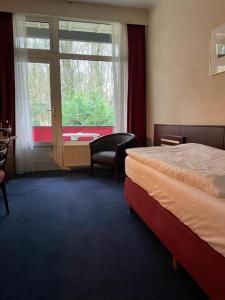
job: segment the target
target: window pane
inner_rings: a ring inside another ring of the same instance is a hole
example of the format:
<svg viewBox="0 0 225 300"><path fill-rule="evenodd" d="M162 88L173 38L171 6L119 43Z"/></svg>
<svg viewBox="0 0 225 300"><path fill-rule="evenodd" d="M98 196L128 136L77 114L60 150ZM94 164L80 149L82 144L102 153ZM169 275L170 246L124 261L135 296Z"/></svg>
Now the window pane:
<svg viewBox="0 0 225 300"><path fill-rule="evenodd" d="M59 23L59 34L60 42L59 40L60 52L63 53L79 54L88 55L92 55L111 56L112 54L111 25L107 24L88 23L71 21L62 21L62 19Z"/></svg>
<svg viewBox="0 0 225 300"><path fill-rule="evenodd" d="M49 24L48 22L32 21L26 21L27 42L27 48L34 49L44 49L49 50L50 48L50 39L49 28Z"/></svg>
<svg viewBox="0 0 225 300"><path fill-rule="evenodd" d="M113 89L112 62L94 61L72 60L63 59L61 62L61 83L62 105L62 120L64 136L64 140L89 140L97 136L95 134L101 135L113 132L114 120Z"/></svg>
<svg viewBox="0 0 225 300"><path fill-rule="evenodd" d="M35 142L47 141L48 142L52 141L52 130L51 107L50 84L50 68L49 64L45 63L28 63L28 94L30 102L31 108L32 121L33 129L33 137Z"/></svg>
<svg viewBox="0 0 225 300"><path fill-rule="evenodd" d="M220 58L225 56L225 41L220 41L220 43L216 44L217 57Z"/></svg>

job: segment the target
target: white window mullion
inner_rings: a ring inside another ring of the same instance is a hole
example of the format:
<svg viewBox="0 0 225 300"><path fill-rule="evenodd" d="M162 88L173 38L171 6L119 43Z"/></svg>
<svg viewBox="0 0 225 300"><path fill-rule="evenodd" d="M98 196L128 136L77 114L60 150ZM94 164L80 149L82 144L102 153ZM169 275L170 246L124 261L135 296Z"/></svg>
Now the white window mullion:
<svg viewBox="0 0 225 300"><path fill-rule="evenodd" d="M59 27L58 22L59 24L58 18L52 18L51 21L52 34L51 36L53 48L53 52L52 81L52 85L53 107L53 115L54 121L53 140L54 140L53 147L53 155L58 164L62 167L63 163L62 162L62 132L61 99L61 87L60 70L59 47L59 33L58 29Z"/></svg>
<svg viewBox="0 0 225 300"><path fill-rule="evenodd" d="M105 56L89 55L73 54L61 53L60 56L61 59L67 59L80 60L97 61L102 61L111 62L112 60L112 56Z"/></svg>

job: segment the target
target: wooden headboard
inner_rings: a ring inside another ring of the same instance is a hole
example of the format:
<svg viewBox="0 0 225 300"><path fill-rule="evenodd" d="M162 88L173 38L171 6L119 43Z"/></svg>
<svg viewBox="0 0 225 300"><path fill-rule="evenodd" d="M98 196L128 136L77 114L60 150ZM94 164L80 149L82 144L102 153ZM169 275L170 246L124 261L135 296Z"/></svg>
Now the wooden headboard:
<svg viewBox="0 0 225 300"><path fill-rule="evenodd" d="M217 148L225 150L225 125L211 126L209 125L174 125L158 124L154 124L154 145L159 146L161 142L160 141L161 136L165 135L180 136L184 137L186 143L196 143L203 144Z"/></svg>

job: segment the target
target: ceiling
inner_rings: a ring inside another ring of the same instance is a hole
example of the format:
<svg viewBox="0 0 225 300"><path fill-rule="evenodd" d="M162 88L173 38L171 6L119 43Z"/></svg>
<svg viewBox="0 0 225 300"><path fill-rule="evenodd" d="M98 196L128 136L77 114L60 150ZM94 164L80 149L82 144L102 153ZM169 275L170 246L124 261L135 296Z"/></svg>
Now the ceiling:
<svg viewBox="0 0 225 300"><path fill-rule="evenodd" d="M159 2L159 0L68 0L68 2L70 1L72 2L98 4L112 5L119 6L131 7L148 9L149 8L150 8Z"/></svg>

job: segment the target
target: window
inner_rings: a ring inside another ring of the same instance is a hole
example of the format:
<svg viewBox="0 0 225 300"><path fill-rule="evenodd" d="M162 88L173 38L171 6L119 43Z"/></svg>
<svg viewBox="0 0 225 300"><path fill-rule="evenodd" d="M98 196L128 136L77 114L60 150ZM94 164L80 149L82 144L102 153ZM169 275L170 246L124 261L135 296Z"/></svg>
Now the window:
<svg viewBox="0 0 225 300"><path fill-rule="evenodd" d="M32 112L33 135L35 142L52 142L54 134L54 123L53 112L58 100L61 101L61 115L62 137L63 141L75 141L90 140L95 137L113 132L115 121L115 113L113 99L113 78L112 55L112 28L111 24L106 24L68 20L55 20L35 17L26 17L27 44L29 59L28 83L29 95ZM57 70L60 70L60 78L52 72L50 66L52 63ZM56 94L61 92L61 97L57 100ZM56 45L53 52L52 45ZM49 78L53 77L53 83Z"/></svg>
<svg viewBox="0 0 225 300"><path fill-rule="evenodd" d="M60 39L59 44L60 50L64 55L65 59L60 59L61 79L62 122L64 135L64 140L89 140L98 135L112 133L114 124L113 86L112 59L112 49L111 26L108 24L88 23L68 21L59 21L59 35Z"/></svg>
<svg viewBox="0 0 225 300"><path fill-rule="evenodd" d="M119 131L126 131L127 83L127 42L126 25L114 22L110 23L70 20L64 18L41 16L33 16L14 14L13 18L15 50L15 80L17 104L16 110L17 118L17 130L21 138L17 150L25 155L20 155L22 160L22 169L26 171L58 169L59 166L86 165L89 159L87 151L87 156L83 156L83 149L88 150L88 141L96 137Z"/></svg>

